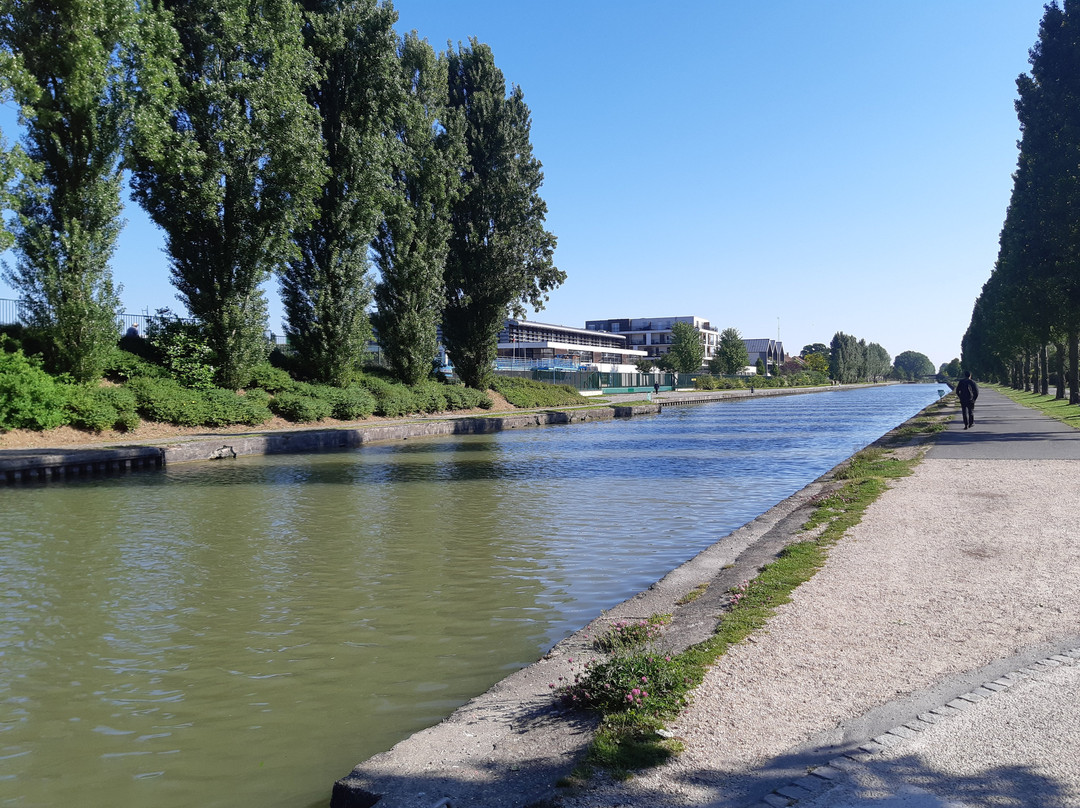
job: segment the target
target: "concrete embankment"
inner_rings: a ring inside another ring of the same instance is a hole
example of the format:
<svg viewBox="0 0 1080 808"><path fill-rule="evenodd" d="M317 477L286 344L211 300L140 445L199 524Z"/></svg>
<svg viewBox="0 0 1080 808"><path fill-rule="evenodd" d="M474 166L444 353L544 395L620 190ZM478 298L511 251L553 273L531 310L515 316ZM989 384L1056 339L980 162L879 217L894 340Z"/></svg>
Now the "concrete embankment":
<svg viewBox="0 0 1080 808"><path fill-rule="evenodd" d="M651 403L620 404L614 401L610 406L587 406L476 417L452 416L355 425L330 428L310 427L268 432L242 432L219 434L213 437L194 436L171 440L119 445L46 449L0 449L0 483L45 482L69 478L115 474L147 469L158 469L171 464L232 458L249 455L320 452L356 448L366 444L424 437L491 433L511 429L587 422L656 414L665 406L681 406L749 396L749 390L708 392L694 391L666 393ZM857 386L833 386L816 388L781 388L756 390L754 396L799 394L850 389ZM639 396L620 396L615 398L640 400Z"/></svg>

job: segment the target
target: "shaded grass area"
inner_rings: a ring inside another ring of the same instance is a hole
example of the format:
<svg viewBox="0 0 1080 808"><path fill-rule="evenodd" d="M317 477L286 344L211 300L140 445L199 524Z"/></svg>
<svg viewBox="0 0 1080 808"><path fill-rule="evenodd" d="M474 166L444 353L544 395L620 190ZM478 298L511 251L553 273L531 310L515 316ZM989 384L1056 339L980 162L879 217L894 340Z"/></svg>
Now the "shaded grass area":
<svg viewBox="0 0 1080 808"><path fill-rule="evenodd" d="M1029 392L1019 391L1012 388L998 385L987 385L1001 394L1022 405L1036 410L1048 416L1064 423L1074 428L1080 428L1080 407L1068 404L1068 397L1062 399L1055 399L1052 395L1048 396Z"/></svg>
<svg viewBox="0 0 1080 808"><path fill-rule="evenodd" d="M665 723L678 715L689 703L692 691L701 683L709 667L732 647L763 628L779 607L790 601L793 591L824 565L830 549L848 529L860 521L868 506L887 488L887 480L910 474L918 459L902 460L886 449L871 448L858 453L835 477L839 486L813 500L813 512L802 529L814 537L791 542L754 577L731 590L729 604L710 638L674 655L651 650L651 633L642 631L638 642L624 644L606 658L589 662L568 682L553 686L564 703L594 711L601 716L600 725L584 760L562 786L579 785L599 768L620 779L628 778L633 771L661 764L682 751L682 743L664 728ZM664 625L659 617L649 625Z"/></svg>

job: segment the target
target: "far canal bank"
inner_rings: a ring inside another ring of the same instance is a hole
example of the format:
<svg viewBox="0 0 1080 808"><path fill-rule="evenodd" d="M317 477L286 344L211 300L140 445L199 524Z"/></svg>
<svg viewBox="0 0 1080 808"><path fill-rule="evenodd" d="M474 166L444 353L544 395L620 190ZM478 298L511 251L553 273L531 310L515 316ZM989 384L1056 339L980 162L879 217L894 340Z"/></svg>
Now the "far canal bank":
<svg viewBox="0 0 1080 808"><path fill-rule="evenodd" d="M374 442L357 451L240 456L228 461L165 464L161 471L0 486L0 579L5 581L0 638L0 728L4 729L0 773L4 793L28 804L224 806L242 802L277 808L327 804L330 784L357 763L436 723L511 674L532 664L568 636L779 503L940 396L936 385L896 385L829 395L754 396L716 404L665 408L655 416L580 423L573 429L524 429Z"/></svg>
<svg viewBox="0 0 1080 808"><path fill-rule="evenodd" d="M609 396L606 403L475 416L444 415L374 422L363 422L331 428L313 425L283 430L222 432L211 437L198 435L151 440L48 448L0 448L0 483L48 482L63 479L109 475L161 468L169 464L230 459L238 457L289 453L296 454L351 449L374 443L438 436L484 434L518 428L591 422L658 414L664 407L683 406L729 400L848 391L880 386L863 384L799 388L764 388L756 390L708 391L669 391L644 404L639 393Z"/></svg>

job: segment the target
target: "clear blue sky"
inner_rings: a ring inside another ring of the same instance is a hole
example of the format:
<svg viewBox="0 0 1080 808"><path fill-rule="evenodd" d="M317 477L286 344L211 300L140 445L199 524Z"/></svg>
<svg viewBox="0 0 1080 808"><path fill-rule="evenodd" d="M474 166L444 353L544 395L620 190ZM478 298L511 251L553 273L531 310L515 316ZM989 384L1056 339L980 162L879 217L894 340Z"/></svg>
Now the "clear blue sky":
<svg viewBox="0 0 1080 808"><path fill-rule="evenodd" d="M532 144L544 168L549 229L559 238L555 262L569 276L534 320L581 327L590 318L697 315L753 338L780 335L790 352L812 342L828 342L837 330L883 345L892 354L919 350L938 365L958 355L975 298L992 270L1016 161L1015 82L1038 35L1043 0L912 0L902 3L843 0L691 0L666 4L636 0L396 0L400 31L416 30L438 49L475 37L490 46L509 83L520 85L532 113ZM162 237L132 202L113 266L126 312L180 305L170 284ZM281 331L276 282L270 286L271 329ZM10 141L15 136L9 104L0 121ZM16 296L0 283L0 297Z"/></svg>

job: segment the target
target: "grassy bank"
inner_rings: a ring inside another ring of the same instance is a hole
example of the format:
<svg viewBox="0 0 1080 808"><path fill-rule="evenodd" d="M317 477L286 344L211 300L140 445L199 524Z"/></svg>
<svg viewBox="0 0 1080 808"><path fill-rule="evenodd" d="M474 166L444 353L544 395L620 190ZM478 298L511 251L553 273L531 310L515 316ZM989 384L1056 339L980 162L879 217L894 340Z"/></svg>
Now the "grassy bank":
<svg viewBox="0 0 1080 808"><path fill-rule="evenodd" d="M1029 392L1019 391L1012 388L998 385L988 385L1005 396L1022 405L1036 410L1050 417L1076 428L1080 428L1080 407L1068 404L1068 397L1062 399L1055 399L1052 395L1048 396Z"/></svg>

